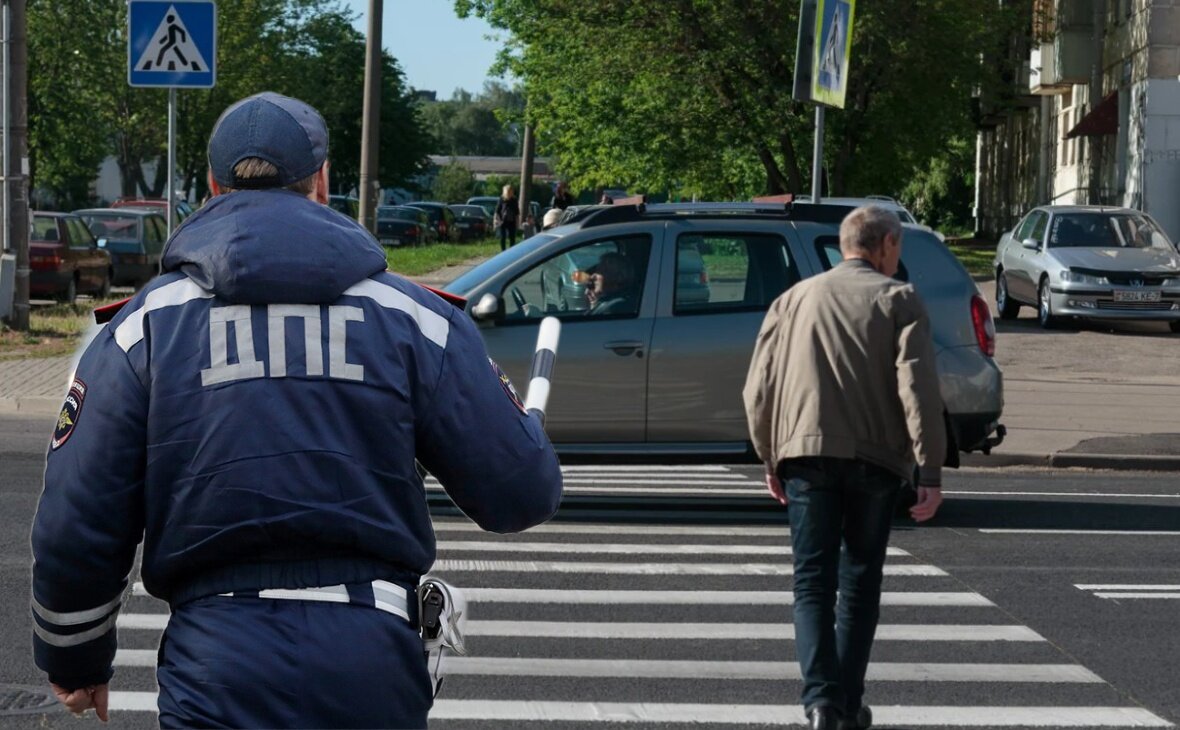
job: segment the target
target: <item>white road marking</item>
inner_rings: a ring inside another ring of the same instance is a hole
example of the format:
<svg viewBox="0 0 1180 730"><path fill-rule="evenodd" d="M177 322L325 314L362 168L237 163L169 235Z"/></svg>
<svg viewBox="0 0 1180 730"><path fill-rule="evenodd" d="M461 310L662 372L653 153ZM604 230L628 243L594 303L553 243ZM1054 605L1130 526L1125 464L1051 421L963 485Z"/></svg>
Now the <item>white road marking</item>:
<svg viewBox="0 0 1180 730"><path fill-rule="evenodd" d="M688 476L701 472L722 473L734 473L729 467L722 465L628 465L611 464L613 465L571 465L562 467L562 473L571 473L584 472L597 473L605 471L635 473L652 472L658 473L671 472Z"/></svg>
<svg viewBox="0 0 1180 730"><path fill-rule="evenodd" d="M787 622L769 624L714 622L701 623L631 622L594 622L471 620L466 623L464 633L470 636L579 639L726 640L760 640L789 641L795 638L794 626ZM946 642L953 641L976 642L1044 642L1044 638L1028 627L1017 625L913 624L884 624L878 626L876 640L886 641ZM164 630L170 617L166 614L121 614L118 620L118 628L130 630Z"/></svg>
<svg viewBox="0 0 1180 730"><path fill-rule="evenodd" d="M506 722L562 722L668 723L731 724L798 726L806 724L802 709L796 705L689 704L531 701L525 700L466 700L440 699L435 702L430 713L431 720L484 720ZM1058 726L1081 727L1174 727L1171 723L1143 709L1127 707L889 706L874 708L874 723L885 726L946 727L1041 727ZM157 711L156 692L113 691L109 697L109 709L117 711Z"/></svg>
<svg viewBox="0 0 1180 730"><path fill-rule="evenodd" d="M943 495L995 496L1035 496L1058 497L1117 497L1140 498L1180 499L1180 494L1121 493L1091 492L1048 492L1014 491L962 490L943 490Z"/></svg>
<svg viewBox="0 0 1180 730"><path fill-rule="evenodd" d="M442 664L441 674L452 676L516 676L606 678L773 680L797 680L802 677L798 662L749 661L654 660L522 657L468 657L448 656ZM1081 665L1069 664L919 663L898 663L882 662L869 665L867 679L872 681L938 682L1071 683L1089 684L1104 683L1102 679ZM113 665L127 667L155 667L156 650L118 650Z"/></svg>
<svg viewBox="0 0 1180 730"><path fill-rule="evenodd" d="M727 492L746 492L759 490L737 490L732 488L759 484L751 480L738 481L666 479L650 479L621 477L619 478L563 478L565 490L586 491L591 488L586 485L627 485L646 486L658 492L676 492L672 487L688 488L695 487L712 487L723 488ZM441 485L437 481L429 480L425 483L428 488L441 489ZM765 486L761 491L765 494ZM601 487L594 487L595 491ZM718 491L714 489L704 491Z"/></svg>
<svg viewBox="0 0 1180 730"><path fill-rule="evenodd" d="M469 636L530 637L548 638L716 640L794 640L794 626L787 622L768 624L738 623L590 622L532 621L472 621L467 622L464 634ZM899 641L1044 642L1044 638L1028 627L1016 625L886 624L878 626L876 640Z"/></svg>
<svg viewBox="0 0 1180 730"><path fill-rule="evenodd" d="M492 700L442 700L436 701L430 714L431 720L488 720L505 722L552 721L635 723L682 723L706 725L742 725L802 726L807 724L801 707L786 705L691 704L582 702L555 702ZM1172 727L1171 723L1143 709L1128 707L1036 707L893 706L873 708L875 724L883 726L920 727L1028 727L1043 726L1098 727Z"/></svg>
<svg viewBox="0 0 1180 730"><path fill-rule="evenodd" d="M793 593L788 591L730 591L610 590L526 589L494 588L468 588L463 591L469 602L618 605L792 605L794 601ZM970 592L882 592L882 606L925 606L994 607L993 603L982 595Z"/></svg>
<svg viewBox="0 0 1180 730"><path fill-rule="evenodd" d="M1034 534L1057 535L1099 535L1138 536L1180 536L1180 531L1152 531L1130 530L1081 530L1059 529L1016 529L994 528L981 528L978 532L992 534Z"/></svg>
<svg viewBox="0 0 1180 730"><path fill-rule="evenodd" d="M688 536L773 537L789 540L791 531L785 527L748 527L744 526L718 527L688 525L616 524L572 523L551 522L528 529L528 534L551 534L634 535ZM433 524L435 532L472 532L486 534L486 531L471 522L437 521Z"/></svg>
<svg viewBox="0 0 1180 730"><path fill-rule="evenodd" d="M791 548L776 545L678 544L666 544L531 542L505 540L489 541L448 541L439 541L438 546L439 552L522 552L641 555L647 554L664 555L764 555L768 554L791 555ZM887 548L887 555L910 557L909 553L898 548Z"/></svg>
<svg viewBox="0 0 1180 730"><path fill-rule="evenodd" d="M1149 593L1127 592L1108 593L1100 592L1095 592L1094 596L1105 599L1164 599L1173 600L1180 599L1180 592L1175 593L1153 592Z"/></svg>
<svg viewBox="0 0 1180 730"><path fill-rule="evenodd" d="M552 561L467 560L438 560L431 572L490 572L640 575L785 576L793 575L793 565L759 563L696 563L692 562L654 563ZM883 573L888 576L916 576L931 577L948 575L943 570L931 565L886 565Z"/></svg>
<svg viewBox="0 0 1180 730"><path fill-rule="evenodd" d="M1169 585L1151 584L1075 584L1075 587L1082 590L1131 591L1180 591L1180 585L1173 584Z"/></svg>

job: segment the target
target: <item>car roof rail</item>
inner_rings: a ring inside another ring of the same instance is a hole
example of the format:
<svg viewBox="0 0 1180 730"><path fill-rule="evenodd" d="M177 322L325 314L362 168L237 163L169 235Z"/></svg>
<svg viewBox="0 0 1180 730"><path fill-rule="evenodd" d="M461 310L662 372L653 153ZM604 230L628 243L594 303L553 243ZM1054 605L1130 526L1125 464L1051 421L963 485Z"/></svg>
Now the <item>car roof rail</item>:
<svg viewBox="0 0 1180 730"><path fill-rule="evenodd" d="M678 208L678 204L661 204L652 208L642 202L629 205L610 205L591 213L579 222L582 229L645 220L702 218L729 219L744 217L751 218L774 218L804 222L840 224L851 210L848 206L790 202L783 203L780 199L768 200L752 203L700 203L688 204L683 208Z"/></svg>
<svg viewBox="0 0 1180 730"><path fill-rule="evenodd" d="M633 204L618 204L607 207L592 213L582 221L581 228L588 228L618 223L633 222L643 220L647 207L645 202L640 202Z"/></svg>

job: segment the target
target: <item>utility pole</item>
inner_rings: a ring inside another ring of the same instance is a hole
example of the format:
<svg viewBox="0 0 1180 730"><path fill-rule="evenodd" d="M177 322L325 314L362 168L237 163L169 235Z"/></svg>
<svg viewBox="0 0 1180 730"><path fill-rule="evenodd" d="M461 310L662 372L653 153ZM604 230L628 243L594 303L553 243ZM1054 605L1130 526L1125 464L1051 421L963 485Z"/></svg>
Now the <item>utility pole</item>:
<svg viewBox="0 0 1180 730"><path fill-rule="evenodd" d="M520 209L518 220L522 223L526 220L530 210L529 198L532 180L535 145L532 124L525 124L522 155L520 182L520 192L518 196Z"/></svg>
<svg viewBox="0 0 1180 730"><path fill-rule="evenodd" d="M379 146L381 81L381 25L383 14L383 0L369 0L362 127L359 215L361 224L371 232L376 233L376 218L378 159Z"/></svg>
<svg viewBox="0 0 1180 730"><path fill-rule="evenodd" d="M1103 101L1103 58L1105 31L1106 9L1106 0L1094 0L1092 6L1093 21L1092 50L1093 60L1089 90L1088 114L1092 113ZM1102 161L1100 152L1103 136L1093 135L1087 138L1086 148L1088 155L1089 180L1088 191L1088 202L1093 205L1102 204Z"/></svg>
<svg viewBox="0 0 1180 730"><path fill-rule="evenodd" d="M11 70L6 66L10 96L5 101L6 111L11 108L9 132L13 138L4 140L6 152L3 163L5 183L9 196L6 202L6 223L8 227L9 243L16 251L16 265L13 310L11 320L12 329L23 331L29 330L29 225L27 191L28 160L27 143L27 67L26 0L7 0L5 8L10 36L7 47ZM15 172L10 158L13 154L19 162L19 168ZM17 184L9 184L14 178Z"/></svg>

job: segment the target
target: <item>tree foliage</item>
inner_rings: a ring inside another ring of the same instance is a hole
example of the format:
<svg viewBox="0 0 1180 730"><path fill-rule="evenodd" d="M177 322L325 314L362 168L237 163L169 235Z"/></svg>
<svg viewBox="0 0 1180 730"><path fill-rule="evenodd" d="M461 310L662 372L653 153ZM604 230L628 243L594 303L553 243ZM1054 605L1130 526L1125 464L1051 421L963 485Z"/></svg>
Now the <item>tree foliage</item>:
<svg viewBox="0 0 1180 730"><path fill-rule="evenodd" d="M431 190L433 199L439 201L447 203L464 203L473 193L475 183L474 176L468 168L453 159L451 163L440 169L433 182Z"/></svg>
<svg viewBox="0 0 1180 730"><path fill-rule="evenodd" d="M421 108L424 125L435 141L434 150L438 155L511 156L520 154L521 136L521 124L524 108L524 98L522 92L497 83L488 83L478 96L464 90L457 90L450 100L423 103Z"/></svg>
<svg viewBox="0 0 1180 730"><path fill-rule="evenodd" d="M536 124L540 150L556 159L561 170L580 188L619 184L632 189L711 197L742 197L765 192L805 192L809 187L814 106L792 99L799 3L780 0L669 0L657 4L612 0L454 0L459 15L477 14L510 34L498 66L524 80L530 120ZM953 0L874 0L857 3L846 109L826 113L825 158L832 194L899 193L913 171L925 168L950 137L971 135L970 94L982 73L980 52L995 45L1006 28L997 19L1010 10L993 3Z"/></svg>
<svg viewBox="0 0 1180 730"><path fill-rule="evenodd" d="M166 163L167 91L127 86L127 4L108 0L30 0L28 5L30 146L36 185L63 209L91 203L89 187L103 158L114 154L120 168L124 195L160 196L166 183L163 174L147 181L141 163L156 162L162 171ZM215 88L177 91L177 177L200 197L205 192L206 144L218 115L235 100L268 89L303 99L320 110L329 126L333 189L348 190L358 182L363 98L365 38L352 27L353 17L339 8L336 0L222 0L218 4L218 70ZM384 186L403 184L423 170L430 144L395 58L383 54L382 111L378 176Z"/></svg>

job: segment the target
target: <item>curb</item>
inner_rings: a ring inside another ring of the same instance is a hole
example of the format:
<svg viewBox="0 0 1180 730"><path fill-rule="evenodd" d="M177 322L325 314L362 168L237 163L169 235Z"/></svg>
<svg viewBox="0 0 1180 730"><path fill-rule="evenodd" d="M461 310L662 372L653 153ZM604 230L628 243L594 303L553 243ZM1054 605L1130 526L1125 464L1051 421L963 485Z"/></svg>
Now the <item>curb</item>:
<svg viewBox="0 0 1180 730"><path fill-rule="evenodd" d="M54 397L32 397L0 398L0 414L38 415L55 416L59 413L64 395L60 398Z"/></svg>
<svg viewBox="0 0 1180 730"><path fill-rule="evenodd" d="M1051 454L1008 453L987 455L971 453L961 455L961 465L966 467L981 468L998 468L1020 466L1029 466L1045 468L1081 468L1099 470L1132 471L1180 471L1180 456L1164 455L1144 455L1056 452Z"/></svg>

